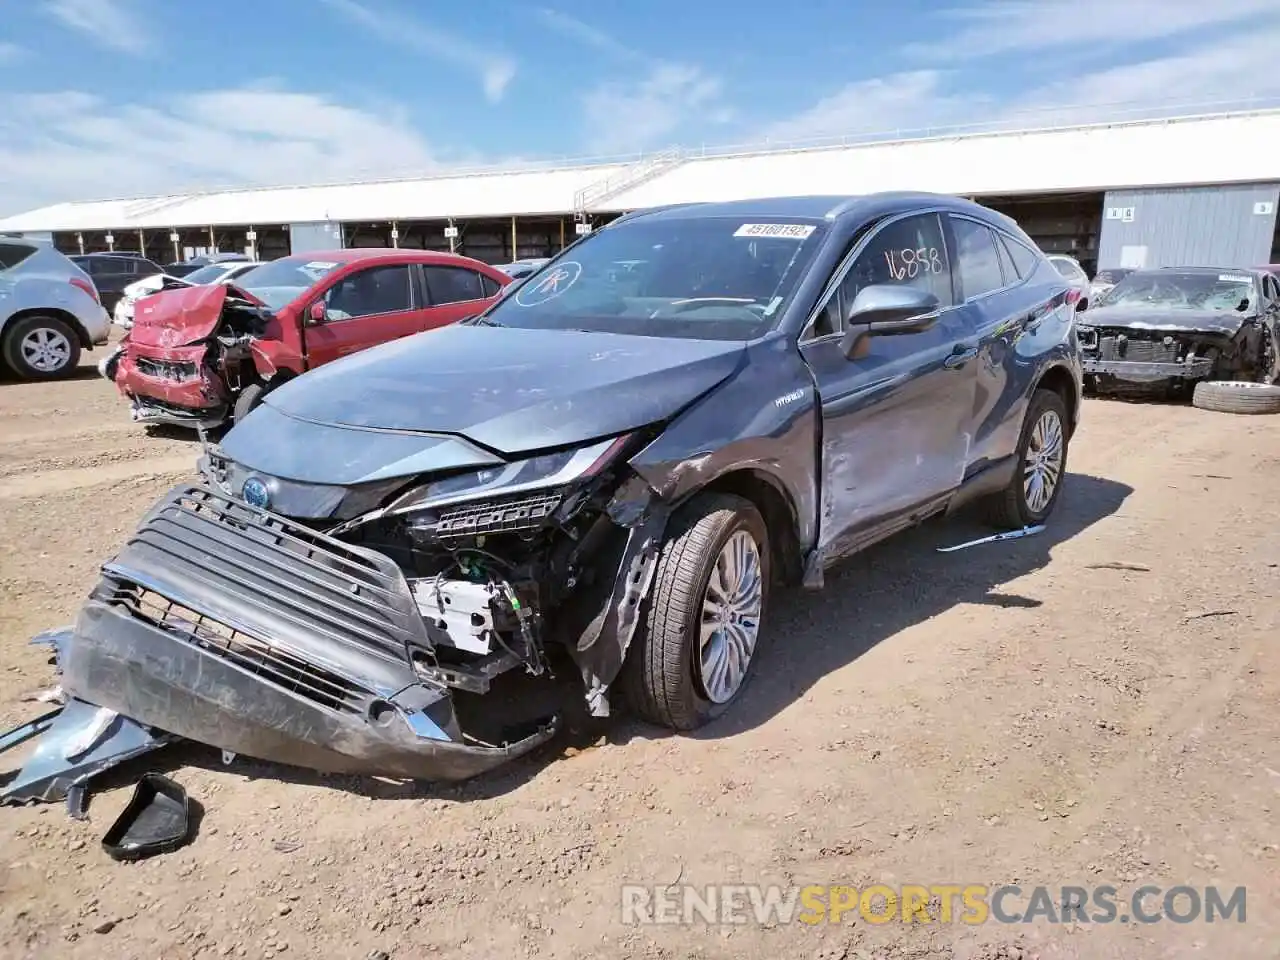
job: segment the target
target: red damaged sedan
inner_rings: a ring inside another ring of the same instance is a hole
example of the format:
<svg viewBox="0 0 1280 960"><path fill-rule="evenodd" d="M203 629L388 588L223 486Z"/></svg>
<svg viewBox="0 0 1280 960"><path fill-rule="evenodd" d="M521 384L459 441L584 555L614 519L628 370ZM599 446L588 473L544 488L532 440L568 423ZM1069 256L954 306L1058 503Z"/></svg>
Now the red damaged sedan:
<svg viewBox="0 0 1280 960"><path fill-rule="evenodd" d="M160 292L137 302L134 325L115 354L102 364L102 372L131 401L134 421L211 428L244 418L272 388L312 368L359 350L463 319L486 308L512 278L482 262L452 254L400 249L345 249L292 256L262 264L231 285L198 286Z"/></svg>

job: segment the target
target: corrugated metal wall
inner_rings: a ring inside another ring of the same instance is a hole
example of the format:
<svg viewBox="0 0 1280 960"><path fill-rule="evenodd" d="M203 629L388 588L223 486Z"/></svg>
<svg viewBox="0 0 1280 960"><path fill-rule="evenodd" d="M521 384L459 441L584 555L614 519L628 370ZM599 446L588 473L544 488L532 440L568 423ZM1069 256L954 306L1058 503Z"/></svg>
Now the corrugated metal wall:
<svg viewBox="0 0 1280 960"><path fill-rule="evenodd" d="M1280 195L1280 184L1264 184L1109 191L1105 196L1098 262L1099 268L1203 265L1218 266L1243 266L1269 262Z"/></svg>
<svg viewBox="0 0 1280 960"><path fill-rule="evenodd" d="M338 223L330 222L313 222L309 223L294 223L289 225L290 248L292 252L297 253L317 250L338 249L343 247L342 225Z"/></svg>

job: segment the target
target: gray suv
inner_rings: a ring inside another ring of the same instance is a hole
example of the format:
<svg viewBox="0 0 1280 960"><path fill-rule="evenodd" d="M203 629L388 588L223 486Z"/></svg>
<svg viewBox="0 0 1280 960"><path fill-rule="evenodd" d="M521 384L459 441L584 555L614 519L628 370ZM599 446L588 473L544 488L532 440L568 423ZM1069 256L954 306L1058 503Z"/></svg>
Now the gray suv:
<svg viewBox="0 0 1280 960"><path fill-rule="evenodd" d="M0 237L0 367L6 366L22 379L52 379L68 375L77 367L81 351L107 342L111 322L90 276L46 242Z"/></svg>

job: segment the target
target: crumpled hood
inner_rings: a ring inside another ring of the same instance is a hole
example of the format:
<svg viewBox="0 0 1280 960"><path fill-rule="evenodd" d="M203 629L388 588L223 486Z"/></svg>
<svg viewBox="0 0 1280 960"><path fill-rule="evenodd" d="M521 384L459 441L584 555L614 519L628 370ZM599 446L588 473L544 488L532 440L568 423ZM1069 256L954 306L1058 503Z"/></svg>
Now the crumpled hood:
<svg viewBox="0 0 1280 960"><path fill-rule="evenodd" d="M130 338L132 342L146 346L169 347L192 345L208 337L216 329L227 295L227 287L219 286L197 286L161 291L137 301Z"/></svg>
<svg viewBox="0 0 1280 960"><path fill-rule="evenodd" d="M165 348L192 345L209 337L216 329L229 293L260 306L261 301L237 287L227 284L191 285L159 291L136 302L130 340L139 345Z"/></svg>
<svg viewBox="0 0 1280 960"><path fill-rule="evenodd" d="M319 424L401 432L457 435L504 455L581 443L665 420L730 376L745 359L745 344L738 342L656 338L605 333L453 325L372 348L321 367L267 395L264 403L291 417ZM252 429L252 416L243 425Z"/></svg>
<svg viewBox="0 0 1280 960"><path fill-rule="evenodd" d="M1221 311L1168 310L1101 306L1092 308L1080 315L1078 321L1080 325L1096 327L1129 328L1137 330L1163 330L1173 332L1192 332L1217 333L1233 337L1253 314Z"/></svg>

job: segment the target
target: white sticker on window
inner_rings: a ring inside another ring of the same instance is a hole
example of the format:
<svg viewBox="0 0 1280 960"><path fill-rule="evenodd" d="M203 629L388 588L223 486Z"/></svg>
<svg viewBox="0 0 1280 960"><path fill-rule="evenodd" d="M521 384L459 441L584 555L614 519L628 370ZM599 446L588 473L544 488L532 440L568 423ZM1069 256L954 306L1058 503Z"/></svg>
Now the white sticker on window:
<svg viewBox="0 0 1280 960"><path fill-rule="evenodd" d="M312 261L305 264L303 269L310 270L317 270L326 271L335 268L338 264L335 262Z"/></svg>
<svg viewBox="0 0 1280 960"><path fill-rule="evenodd" d="M810 236L816 228L814 225L798 224L758 224L749 223L741 225L733 234L736 237L793 239L802 241Z"/></svg>
<svg viewBox="0 0 1280 960"><path fill-rule="evenodd" d="M1247 275L1221 274L1218 277L1218 281L1235 282L1241 282L1248 283L1252 281L1251 277Z"/></svg>

